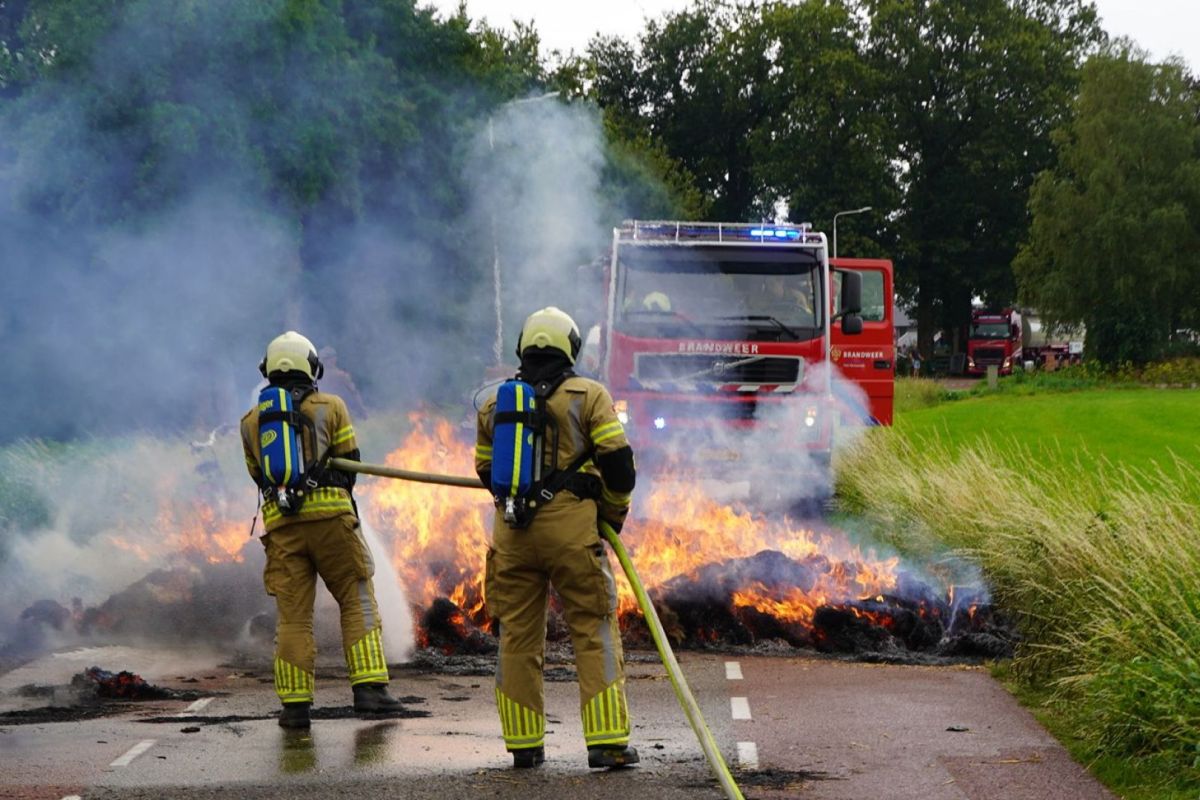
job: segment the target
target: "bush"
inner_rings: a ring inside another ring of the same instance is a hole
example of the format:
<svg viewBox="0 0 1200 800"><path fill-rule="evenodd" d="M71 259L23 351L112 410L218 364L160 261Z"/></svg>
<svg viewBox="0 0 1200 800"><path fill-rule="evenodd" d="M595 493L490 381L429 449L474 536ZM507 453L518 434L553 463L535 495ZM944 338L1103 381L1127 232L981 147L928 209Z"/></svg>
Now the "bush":
<svg viewBox="0 0 1200 800"><path fill-rule="evenodd" d="M1142 382L1153 385L1182 386L1194 387L1200 383L1200 358L1180 358L1148 365L1142 371L1140 377Z"/></svg>

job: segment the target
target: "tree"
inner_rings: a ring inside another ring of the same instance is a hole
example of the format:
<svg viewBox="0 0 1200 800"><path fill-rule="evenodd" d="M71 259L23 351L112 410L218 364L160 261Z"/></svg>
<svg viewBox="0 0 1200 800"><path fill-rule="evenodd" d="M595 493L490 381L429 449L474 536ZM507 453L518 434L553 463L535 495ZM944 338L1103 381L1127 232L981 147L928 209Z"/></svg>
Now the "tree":
<svg viewBox="0 0 1200 800"><path fill-rule="evenodd" d="M1160 356L1174 330L1200 326L1200 166L1200 93L1180 62L1148 63L1143 55L1124 45L1087 61L1071 121L1053 132L1058 163L1038 176L1030 200L1033 226L1015 264L1022 300L1035 306L1056 321L1085 324L1087 354L1106 364L1146 362Z"/></svg>
<svg viewBox="0 0 1200 800"><path fill-rule="evenodd" d="M772 211L764 204L763 181L754 168L751 136L767 113L764 91L770 81L768 56L757 40L760 31L753 23L759 11L756 5L731 8L718 0L703 0L695 6L650 22L637 47L616 39L598 39L591 44L588 54L595 66L594 99L614 116L615 124L635 136L646 135L663 144L667 153L694 177L698 188L708 198L711 218L727 220L751 219Z"/></svg>
<svg viewBox="0 0 1200 800"><path fill-rule="evenodd" d="M769 79L762 88L767 112L752 136L754 170L764 188L765 200L785 197L792 220L811 221L827 231L837 211L869 205L876 210L870 217L858 217L842 240L841 252L862 256L880 256L891 251L885 215L900 202L886 119L880 108L885 76L864 57L861 44L865 35L865 23L846 2L813 0L800 3L777 3L766 6L758 17L745 21L742 37L767 54Z"/></svg>
<svg viewBox="0 0 1200 800"><path fill-rule="evenodd" d="M1028 192L1036 173L1053 162L1048 132L1062 121L1075 87L1078 63L1100 36L1090 2L1071 0L863 0L869 14L868 51L878 73L889 77L882 88L904 198L895 222L902 238L897 256L901 290L916 301L920 351L930 354L935 328L956 330L968 323L973 295L995 303L1010 302L1016 292L1010 264L1026 231Z"/></svg>

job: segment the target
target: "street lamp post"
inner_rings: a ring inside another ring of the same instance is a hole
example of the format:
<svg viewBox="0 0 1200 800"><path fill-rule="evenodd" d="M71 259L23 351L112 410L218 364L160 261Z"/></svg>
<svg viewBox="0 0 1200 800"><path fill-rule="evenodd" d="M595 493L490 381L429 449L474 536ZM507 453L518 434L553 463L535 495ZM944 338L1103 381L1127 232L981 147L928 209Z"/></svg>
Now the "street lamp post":
<svg viewBox="0 0 1200 800"><path fill-rule="evenodd" d="M832 254L835 259L838 255L837 236L837 223L838 217L845 215L852 215L864 213L873 210L871 206L867 206L852 210L847 210L835 213L833 220L832 245Z"/></svg>
<svg viewBox="0 0 1200 800"><path fill-rule="evenodd" d="M496 334L493 348L495 363L498 367L502 363L503 345L502 305L501 296L501 275L494 203L490 213L491 236L493 243L493 268L494 302L496 321ZM553 91L539 96L510 101L503 106L513 106L538 102L558 97L561 92ZM489 115L488 122L488 132L489 152L494 155L495 149L493 115Z"/></svg>

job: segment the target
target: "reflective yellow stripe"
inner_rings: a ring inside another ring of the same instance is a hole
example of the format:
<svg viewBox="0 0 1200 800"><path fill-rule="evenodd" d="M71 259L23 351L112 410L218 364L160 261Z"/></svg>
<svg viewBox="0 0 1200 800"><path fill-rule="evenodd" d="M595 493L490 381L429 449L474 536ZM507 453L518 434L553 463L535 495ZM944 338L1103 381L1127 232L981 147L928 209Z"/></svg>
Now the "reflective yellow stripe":
<svg viewBox="0 0 1200 800"><path fill-rule="evenodd" d="M274 676L276 693L283 702L312 702L315 679L313 674L283 660L276 658L274 662Z"/></svg>
<svg viewBox="0 0 1200 800"><path fill-rule="evenodd" d="M343 489L335 487L321 487L308 493L298 513L290 516L291 519L303 519L321 515L334 515L342 513L353 513L354 509L348 493ZM278 521L285 516L280 512L277 502L266 502L262 511L264 524L270 524Z"/></svg>
<svg viewBox="0 0 1200 800"><path fill-rule="evenodd" d="M355 436L355 432L352 425L348 425L335 432L331 444L336 445L344 443L354 438Z"/></svg>
<svg viewBox="0 0 1200 800"><path fill-rule="evenodd" d="M610 491L606 486L602 490L602 500L611 505L622 506L626 506L630 504L632 495L631 493L619 493Z"/></svg>
<svg viewBox="0 0 1200 800"><path fill-rule="evenodd" d="M290 483L292 472L292 457L291 448L289 445L289 426L286 421L282 421L282 439L285 461L285 470L283 484L286 485ZM279 409L285 408L286 391L282 387L279 391Z"/></svg>
<svg viewBox="0 0 1200 800"><path fill-rule="evenodd" d="M346 652L346 657L351 685L367 682L378 682L387 681L389 677L386 661L382 645L381 628L374 628L351 646Z"/></svg>
<svg viewBox="0 0 1200 800"><path fill-rule="evenodd" d="M624 435L624 428L618 420L610 423L603 425L593 431L591 437L594 444L598 444L609 439Z"/></svg>
<svg viewBox="0 0 1200 800"><path fill-rule="evenodd" d="M520 462L522 440L524 431L524 424L519 422L515 426L515 438L513 454L513 467L510 493L514 498L517 494L520 475L521 460ZM516 396L516 411L521 412L525 410L524 403L523 386L518 383L515 388Z"/></svg>
<svg viewBox="0 0 1200 800"><path fill-rule="evenodd" d="M496 687L495 694L497 708L507 749L518 749L541 746L544 740L545 730L545 717L533 709L524 706L507 697Z"/></svg>
<svg viewBox="0 0 1200 800"><path fill-rule="evenodd" d="M585 739L589 746L600 744L623 744L628 742L630 727L625 695L620 682L614 682L582 706L582 717Z"/></svg>
<svg viewBox="0 0 1200 800"><path fill-rule="evenodd" d="M475 452L476 456L488 459L492 456L493 448L489 446L476 445Z"/></svg>

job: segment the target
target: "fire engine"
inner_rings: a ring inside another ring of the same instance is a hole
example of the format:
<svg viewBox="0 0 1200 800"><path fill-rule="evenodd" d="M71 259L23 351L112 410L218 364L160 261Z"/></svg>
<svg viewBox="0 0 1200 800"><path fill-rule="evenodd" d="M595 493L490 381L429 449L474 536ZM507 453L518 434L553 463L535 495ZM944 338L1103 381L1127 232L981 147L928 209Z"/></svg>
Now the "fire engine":
<svg viewBox="0 0 1200 800"><path fill-rule="evenodd" d="M891 424L894 366L892 263L883 259L829 259L826 236L804 225L631 221L614 228L603 322L589 333L595 368L614 396L618 413L639 455L639 466L663 459L706 465L750 461L786 472L803 463L827 469L837 427L853 417L865 424Z"/></svg>

